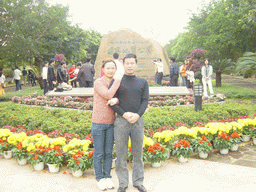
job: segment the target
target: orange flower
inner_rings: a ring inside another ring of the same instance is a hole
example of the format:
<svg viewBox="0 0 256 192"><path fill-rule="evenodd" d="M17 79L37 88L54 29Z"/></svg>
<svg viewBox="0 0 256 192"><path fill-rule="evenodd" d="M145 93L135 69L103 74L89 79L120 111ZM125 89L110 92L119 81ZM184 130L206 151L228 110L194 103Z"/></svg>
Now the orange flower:
<svg viewBox="0 0 256 192"><path fill-rule="evenodd" d="M77 153L77 155L83 155L83 152L79 150Z"/></svg>
<svg viewBox="0 0 256 192"><path fill-rule="evenodd" d="M80 161L78 160L77 159L76 164L79 165Z"/></svg>
<svg viewBox="0 0 256 192"><path fill-rule="evenodd" d="M202 140L205 141L207 141L207 138L204 136L202 136Z"/></svg>
<svg viewBox="0 0 256 192"><path fill-rule="evenodd" d="M129 151L132 152L132 148L130 147L129 146Z"/></svg>
<svg viewBox="0 0 256 192"><path fill-rule="evenodd" d="M93 153L91 152L89 152L88 156L90 159L93 155Z"/></svg>
<svg viewBox="0 0 256 192"><path fill-rule="evenodd" d="M39 149L43 149L43 148L40 144Z"/></svg>
<svg viewBox="0 0 256 192"><path fill-rule="evenodd" d="M155 149L154 151L153 149L153 155L157 154L156 153Z"/></svg>
<svg viewBox="0 0 256 192"><path fill-rule="evenodd" d="M208 146L211 146L212 145L211 142L208 142Z"/></svg>
<svg viewBox="0 0 256 192"><path fill-rule="evenodd" d="M202 144L205 142L201 140L200 141L199 143Z"/></svg>
<svg viewBox="0 0 256 192"><path fill-rule="evenodd" d="M33 159L33 160L37 160L38 158L38 156L36 154Z"/></svg>
<svg viewBox="0 0 256 192"><path fill-rule="evenodd" d="M35 151L30 151L30 154L33 154L34 152Z"/></svg>
<svg viewBox="0 0 256 192"><path fill-rule="evenodd" d="M76 160L77 158L77 156L76 155L72 155L73 159Z"/></svg>
<svg viewBox="0 0 256 192"><path fill-rule="evenodd" d="M22 149L22 145L21 141L18 145L17 143L17 149Z"/></svg>

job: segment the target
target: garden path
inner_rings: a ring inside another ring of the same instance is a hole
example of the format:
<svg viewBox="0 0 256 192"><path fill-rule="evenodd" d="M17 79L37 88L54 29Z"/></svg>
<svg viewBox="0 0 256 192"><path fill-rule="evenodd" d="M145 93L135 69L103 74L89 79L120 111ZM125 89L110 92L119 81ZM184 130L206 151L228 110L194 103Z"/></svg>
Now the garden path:
<svg viewBox="0 0 256 192"><path fill-rule="evenodd" d="M214 162L218 156L214 153L208 158L211 160L199 160L196 155L188 160L190 161L184 164L180 163L173 157L162 164L161 168L152 168L149 163L145 165L145 177L144 184L148 191L149 192L168 192L181 190L184 191L192 191L200 189L206 192L212 192L221 191L226 192L246 190L252 189L256 187L256 168L231 164L227 161L222 164L220 158L216 160L219 162ZM35 192L81 192L95 192L99 191L96 186L96 182L93 174L93 170L86 171L85 176L87 178L75 178L69 174L70 171L62 167L59 173L52 174L47 171L42 171L38 172L34 171L30 165L20 166L17 163L14 159L8 160L2 158L2 155L0 158L0 180L1 192L14 192L18 191ZM132 170L131 165L129 162L128 167L130 179L130 183L126 192L137 192L137 189L132 186L131 181L131 176ZM112 179L116 186L118 186L117 176L114 170L112 170ZM249 156L249 150L245 149L242 145L237 153L244 153L247 151ZM251 151L255 152L251 156L255 154L256 147L254 145ZM228 156L224 155L223 157L225 160ZM117 190L108 190L112 192ZM67 171L67 175L63 173Z"/></svg>

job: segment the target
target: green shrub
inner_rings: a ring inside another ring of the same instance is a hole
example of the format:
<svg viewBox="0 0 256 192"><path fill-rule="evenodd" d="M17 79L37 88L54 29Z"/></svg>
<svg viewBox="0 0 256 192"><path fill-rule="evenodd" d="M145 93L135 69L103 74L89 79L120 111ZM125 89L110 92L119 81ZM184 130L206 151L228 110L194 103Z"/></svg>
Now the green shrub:
<svg viewBox="0 0 256 192"><path fill-rule="evenodd" d="M90 133L91 121L91 112L79 112L74 110L62 109L55 109L51 110L43 107L33 107L20 105L12 103L0 103L0 127L7 125L18 126L22 126L29 130L34 130L38 128L46 133L56 130L61 130L67 133L75 133L83 137Z"/></svg>
<svg viewBox="0 0 256 192"><path fill-rule="evenodd" d="M256 99L256 91L255 91L251 89L243 88L237 86L226 84L222 84L222 87L216 87L214 84L213 87L214 93L220 93L224 94L227 98L232 99Z"/></svg>

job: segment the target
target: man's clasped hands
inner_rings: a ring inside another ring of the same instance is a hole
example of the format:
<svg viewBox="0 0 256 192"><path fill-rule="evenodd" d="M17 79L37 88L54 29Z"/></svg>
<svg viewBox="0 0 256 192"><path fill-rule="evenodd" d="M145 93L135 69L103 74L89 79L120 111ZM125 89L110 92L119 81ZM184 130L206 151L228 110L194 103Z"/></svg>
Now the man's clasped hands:
<svg viewBox="0 0 256 192"><path fill-rule="evenodd" d="M137 120L141 117L136 113L130 112L126 112L123 114L123 118L125 118L128 122L132 124L136 122L137 122ZM107 103L107 105L113 106L114 105L118 103L120 101L116 98L114 98L110 99Z"/></svg>

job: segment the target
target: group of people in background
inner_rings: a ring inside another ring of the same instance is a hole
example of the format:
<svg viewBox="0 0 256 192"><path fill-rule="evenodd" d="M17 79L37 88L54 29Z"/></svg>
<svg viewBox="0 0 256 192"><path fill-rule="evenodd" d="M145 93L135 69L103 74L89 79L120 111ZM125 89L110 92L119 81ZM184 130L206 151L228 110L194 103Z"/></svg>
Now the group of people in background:
<svg viewBox="0 0 256 192"><path fill-rule="evenodd" d="M71 83L71 87L77 88L78 86L79 88L86 87L93 87L93 79L95 72L94 67L91 63L91 59L87 59L87 60L83 65L82 62L73 63L72 66L68 70L65 61L60 61L60 65L55 74L55 61L56 60L52 59L48 62L46 60L43 64L42 71L42 77L44 85L44 93L45 95L48 91L52 91L57 83L63 86L67 86L68 83Z"/></svg>
<svg viewBox="0 0 256 192"><path fill-rule="evenodd" d="M169 86L178 86L178 81L180 76L180 84L181 86L185 86L188 88L193 89L193 85L195 81L195 66L193 63L192 58L188 57L184 60L184 63L180 66L179 67L177 63L175 63L175 57L170 56L169 60L170 64L169 63L170 82ZM204 65L201 69L201 71L203 87L204 93L203 91L203 96L208 97L207 88L207 84L209 89L211 97L214 93L212 88L212 84L211 77L213 73L213 69L211 65L209 65L209 61L210 60L206 59L204 61ZM164 65L159 57L158 59L153 61L155 65L155 83L161 85L163 85L162 84Z"/></svg>

